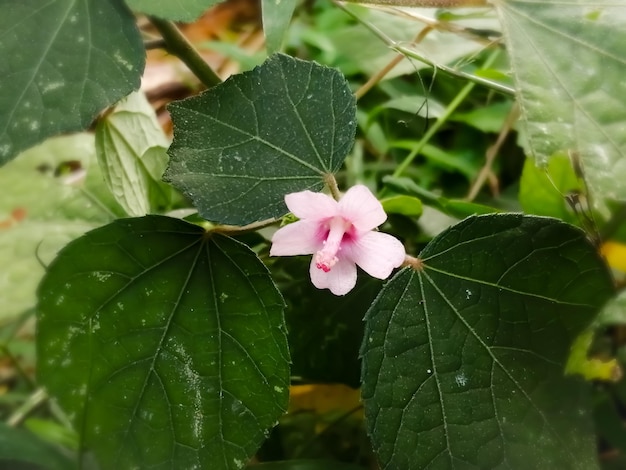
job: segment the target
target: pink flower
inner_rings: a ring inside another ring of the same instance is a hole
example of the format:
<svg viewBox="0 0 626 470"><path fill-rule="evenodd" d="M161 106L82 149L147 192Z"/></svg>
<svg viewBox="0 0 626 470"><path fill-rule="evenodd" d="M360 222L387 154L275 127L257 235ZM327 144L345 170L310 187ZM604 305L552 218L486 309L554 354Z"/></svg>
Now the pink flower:
<svg viewBox="0 0 626 470"><path fill-rule="evenodd" d="M285 201L290 211L301 220L279 229L272 238L271 256L285 256L314 254L310 267L311 282L319 289L328 288L334 295L344 295L355 286L357 277L356 264L371 276L381 279L386 279L395 267L400 266L406 257L403 245L393 236L373 230L385 221L387 217L380 203L366 186L358 185L349 189L339 202L324 194L306 191L285 195Z"/></svg>

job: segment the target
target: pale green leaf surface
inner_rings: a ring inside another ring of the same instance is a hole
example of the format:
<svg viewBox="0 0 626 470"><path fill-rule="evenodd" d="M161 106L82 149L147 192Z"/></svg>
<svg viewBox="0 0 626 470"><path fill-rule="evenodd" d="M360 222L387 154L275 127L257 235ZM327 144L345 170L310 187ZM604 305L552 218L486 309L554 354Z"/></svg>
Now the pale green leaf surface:
<svg viewBox="0 0 626 470"><path fill-rule="evenodd" d="M256 69L236 76L196 97L173 103L168 107L174 123L174 141L168 152L171 158L164 177L193 201L201 216L213 222L242 225L260 220L284 215L287 211L284 194L305 190L319 190L323 187L324 175L338 171L353 143L356 126L355 99L344 77L337 70L277 53Z"/></svg>
<svg viewBox="0 0 626 470"><path fill-rule="evenodd" d="M37 350L39 379L70 416L84 444L94 451L103 469L134 468L192 468L233 469L242 467L256 450L287 406L289 387L289 358L283 314L284 303L266 268L248 247L228 237L207 234L202 228L177 219L158 216L121 220L90 232L68 245L51 265L39 289Z"/></svg>
<svg viewBox="0 0 626 470"><path fill-rule="evenodd" d="M166 19L184 22L191 22L195 20L205 11L212 6L222 2L224 0L126 0L126 3L134 10L151 15Z"/></svg>
<svg viewBox="0 0 626 470"><path fill-rule="evenodd" d="M564 155L554 155L545 167L537 167L533 159L527 159L524 165L522 176L520 180L519 201L521 206L525 213L529 214L547 216L558 218L566 222L576 224L579 220L576 215L568 205L565 198L568 194L582 190L581 182L576 176L569 159Z"/></svg>
<svg viewBox="0 0 626 470"><path fill-rule="evenodd" d="M284 36L289 26L292 15L299 0L262 0L262 15L263 27L266 39L266 47L269 54L279 51L281 47Z"/></svg>
<svg viewBox="0 0 626 470"><path fill-rule="evenodd" d="M5 163L23 150L51 136L86 128L100 111L138 88L145 61L143 45L133 16L121 0L100 1L88 0L0 0L0 58L0 111L0 164Z"/></svg>
<svg viewBox="0 0 626 470"><path fill-rule="evenodd" d="M626 95L623 84L626 73L626 56L623 51L626 40L626 5L622 2L596 2L588 0L572 0L564 3L558 0L535 1L499 0L493 2L498 9L504 31L531 152L539 164L544 164L554 153L565 153L570 150L579 152L585 167L589 184L598 201L607 198L626 199L626 152Z"/></svg>
<svg viewBox="0 0 626 470"><path fill-rule="evenodd" d="M96 152L106 183L121 206L132 216L142 216L156 209L151 202L161 200L162 205L167 206L169 188L160 181L168 160L165 150L169 143L158 123L154 111L142 93L137 92L130 95L117 105L114 111L98 121L96 129ZM160 194L161 198L156 197Z"/></svg>
<svg viewBox="0 0 626 470"><path fill-rule="evenodd" d="M19 159L10 162L0 169L0 186L3 190L3 195L0 199L0 264L3 268L0 273L0 324L10 320L35 305L35 289L45 271L38 258L45 264L50 263L59 249L74 238L123 214L104 185L95 157L93 135L79 134L71 136L54 138L21 154ZM82 167L74 173L57 177L53 174L63 162L73 161ZM23 213L22 220L14 220L12 213L17 210ZM85 180L72 183L73 178L85 173Z"/></svg>
<svg viewBox="0 0 626 470"><path fill-rule="evenodd" d="M433 8L408 8L383 11L379 8L370 8L349 4L345 6L355 13L362 21L370 24L384 35L393 43L413 48L421 55L425 56L435 63L454 66L464 57L479 52L484 46L478 42L468 41L466 37L441 30L435 29L426 34L419 43L412 46L417 36L426 24L436 22L436 15L439 9ZM333 59L345 72L376 74L399 54L381 41L361 22L338 28L334 25L326 31L317 32L332 43L323 49L329 49L328 58L329 62ZM412 74L418 70L429 66L419 61L405 59L387 73L384 78L390 78L405 74ZM493 12L483 10L484 18L470 22L467 26L498 28L498 22Z"/></svg>
<svg viewBox="0 0 626 470"><path fill-rule="evenodd" d="M435 237L420 255L425 265L423 272L406 268L387 283L367 314L363 347L363 396L369 431L383 468L422 469L500 468L575 469L587 470L597 468L595 438L589 415L584 382L562 376L571 341L588 325L603 302L613 294L612 281L606 267L582 231L554 219L507 214L470 217Z"/></svg>

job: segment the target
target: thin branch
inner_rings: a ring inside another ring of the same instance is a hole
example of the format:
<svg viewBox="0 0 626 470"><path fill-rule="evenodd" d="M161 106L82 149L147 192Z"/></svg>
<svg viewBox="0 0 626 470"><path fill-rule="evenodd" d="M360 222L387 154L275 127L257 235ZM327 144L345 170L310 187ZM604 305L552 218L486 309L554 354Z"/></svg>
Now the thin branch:
<svg viewBox="0 0 626 470"><path fill-rule="evenodd" d="M154 17L149 17L151 22L155 27L159 31L166 43L166 50L177 57L184 62L196 77L205 85L209 88L221 83L221 79L205 61L199 54L192 44L187 40L174 23Z"/></svg>
<svg viewBox="0 0 626 470"><path fill-rule="evenodd" d="M506 138L520 115L520 110L518 104L515 102L512 107L506 118L502 128L495 143L489 148L486 154L485 163L479 173L466 198L466 200L470 201L474 200L480 190L492 172L492 166L499 151Z"/></svg>
<svg viewBox="0 0 626 470"><path fill-rule="evenodd" d="M207 231L207 233L217 233L225 235L235 235L255 231L265 227L270 226L280 221L280 218L273 218L256 222L242 226L230 225L219 225L212 228Z"/></svg>

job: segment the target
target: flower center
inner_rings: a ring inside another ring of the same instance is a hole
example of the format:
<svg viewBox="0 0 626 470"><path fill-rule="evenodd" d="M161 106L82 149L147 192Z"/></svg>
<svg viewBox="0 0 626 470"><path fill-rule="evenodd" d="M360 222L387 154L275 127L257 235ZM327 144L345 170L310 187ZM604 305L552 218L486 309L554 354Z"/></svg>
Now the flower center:
<svg viewBox="0 0 626 470"><path fill-rule="evenodd" d="M318 251L315 255L315 259L316 267L328 273L334 265L338 262L337 254L341 248L341 243L346 232L349 228L351 224L340 217L334 217L330 220L329 227L329 232L325 241L323 249Z"/></svg>

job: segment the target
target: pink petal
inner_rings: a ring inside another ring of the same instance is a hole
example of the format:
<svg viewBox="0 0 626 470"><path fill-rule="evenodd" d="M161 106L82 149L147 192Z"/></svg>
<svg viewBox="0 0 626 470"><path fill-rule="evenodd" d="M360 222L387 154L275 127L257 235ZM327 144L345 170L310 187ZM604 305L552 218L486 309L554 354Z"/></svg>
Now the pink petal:
<svg viewBox="0 0 626 470"><path fill-rule="evenodd" d="M400 241L390 235L378 232L368 232L350 244L342 245L343 255L354 261L356 264L373 277L381 279L386 279L392 273L393 269L401 265L405 258L405 249Z"/></svg>
<svg viewBox="0 0 626 470"><path fill-rule="evenodd" d="M285 195L285 201L290 211L300 219L309 219L318 220L335 216L338 212L338 205L336 201L327 195L310 191L303 191Z"/></svg>
<svg viewBox="0 0 626 470"><path fill-rule="evenodd" d="M355 286L357 278L357 272L356 265L348 259L341 259L333 266L328 273L316 267L315 260L313 259L310 266L310 274L312 283L319 289L328 288L335 295L341 296L346 294Z"/></svg>
<svg viewBox="0 0 626 470"><path fill-rule="evenodd" d="M342 216L353 224L358 231L362 232L371 230L382 224L388 218L383 209L381 204L367 187L363 185L357 185L350 188L341 199L339 202L339 211Z"/></svg>
<svg viewBox="0 0 626 470"><path fill-rule="evenodd" d="M276 231L272 238L272 245L270 251L270 256L287 256L311 254L316 252L321 249L323 245L322 234L320 234L320 227L318 223L310 220L301 220L285 226Z"/></svg>

